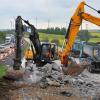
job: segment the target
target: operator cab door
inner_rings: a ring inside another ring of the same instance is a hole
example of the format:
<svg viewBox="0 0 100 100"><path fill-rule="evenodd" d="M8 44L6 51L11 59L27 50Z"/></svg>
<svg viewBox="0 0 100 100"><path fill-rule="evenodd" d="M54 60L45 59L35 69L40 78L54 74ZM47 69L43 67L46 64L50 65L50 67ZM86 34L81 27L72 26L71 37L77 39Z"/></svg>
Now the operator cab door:
<svg viewBox="0 0 100 100"><path fill-rule="evenodd" d="M41 58L45 60L43 61L51 61L57 59L57 54L58 50L57 45L53 44L42 44L41 51Z"/></svg>
<svg viewBox="0 0 100 100"><path fill-rule="evenodd" d="M53 60L57 60L58 58L58 46L55 44L51 44L51 55L52 53L51 58Z"/></svg>
<svg viewBox="0 0 100 100"><path fill-rule="evenodd" d="M51 57L51 45L49 44L42 44L41 49L41 60L43 60L47 62L50 61Z"/></svg>

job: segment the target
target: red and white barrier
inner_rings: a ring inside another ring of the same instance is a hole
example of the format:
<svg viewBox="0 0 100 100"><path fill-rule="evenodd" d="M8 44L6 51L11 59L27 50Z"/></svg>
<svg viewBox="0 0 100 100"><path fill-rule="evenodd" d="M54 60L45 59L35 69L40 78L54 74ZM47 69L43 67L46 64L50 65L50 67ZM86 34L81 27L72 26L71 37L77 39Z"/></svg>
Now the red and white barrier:
<svg viewBox="0 0 100 100"><path fill-rule="evenodd" d="M9 47L5 49L3 53L0 53L0 60L2 60L6 58L8 58L6 57L14 53L15 51L15 46L11 47Z"/></svg>

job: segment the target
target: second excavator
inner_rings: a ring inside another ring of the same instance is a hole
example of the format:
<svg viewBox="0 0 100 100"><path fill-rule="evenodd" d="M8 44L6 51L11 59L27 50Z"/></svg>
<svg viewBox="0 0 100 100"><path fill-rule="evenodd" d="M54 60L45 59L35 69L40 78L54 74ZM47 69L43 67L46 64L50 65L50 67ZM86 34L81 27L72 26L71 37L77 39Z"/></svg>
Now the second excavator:
<svg viewBox="0 0 100 100"><path fill-rule="evenodd" d="M75 12L71 18L67 33L65 37L66 45L65 44L65 49L61 52L59 52L59 54L61 62L63 65L64 70L69 72L69 74L71 74L79 71L80 73L81 68L82 67L74 63L74 66L71 62L71 60L69 60L69 56L72 50L73 46L74 43L79 31L79 29L81 25L83 20L85 20L92 23L97 25L100 26L100 18L98 18L87 13L85 13L84 6L87 6L92 9L99 13L100 13L100 11L95 9L92 7L88 5L84 2L84 1L80 3Z"/></svg>

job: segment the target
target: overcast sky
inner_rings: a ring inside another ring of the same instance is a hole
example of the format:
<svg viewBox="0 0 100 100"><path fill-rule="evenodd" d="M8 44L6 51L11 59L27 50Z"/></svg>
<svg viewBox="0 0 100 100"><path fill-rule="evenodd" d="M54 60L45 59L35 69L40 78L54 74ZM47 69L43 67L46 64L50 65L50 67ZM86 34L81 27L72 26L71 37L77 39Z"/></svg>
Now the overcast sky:
<svg viewBox="0 0 100 100"><path fill-rule="evenodd" d="M75 10L78 5L82 0L0 0L0 29L7 29L14 28L14 19L19 15L23 17L25 19L29 20L32 24L36 25L36 16L37 18L37 28L47 28L48 26L48 19L50 22L50 27L57 27L55 26L61 27L65 27L67 28L69 21ZM87 4L91 5L92 6L97 9L100 9L100 0L85 0ZM85 22L83 24L83 28L85 28L86 24L86 23L88 24L88 28L99 28L89 23ZM100 15L96 14L95 11L86 8L86 9L87 12L97 16L100 17Z"/></svg>

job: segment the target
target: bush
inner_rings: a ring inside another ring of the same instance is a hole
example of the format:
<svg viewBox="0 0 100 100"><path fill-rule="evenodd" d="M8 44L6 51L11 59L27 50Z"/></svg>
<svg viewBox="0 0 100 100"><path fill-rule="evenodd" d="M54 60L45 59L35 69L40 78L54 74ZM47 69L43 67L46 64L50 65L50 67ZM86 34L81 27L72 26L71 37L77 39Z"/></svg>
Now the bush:
<svg viewBox="0 0 100 100"><path fill-rule="evenodd" d="M5 32L0 32L0 43L4 42L6 34Z"/></svg>
<svg viewBox="0 0 100 100"><path fill-rule="evenodd" d="M0 32L0 38L3 39L5 38L6 34L5 32Z"/></svg>
<svg viewBox="0 0 100 100"><path fill-rule="evenodd" d="M7 71L6 67L4 65L0 64L0 78L1 78L6 75L6 71Z"/></svg>

